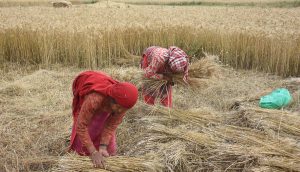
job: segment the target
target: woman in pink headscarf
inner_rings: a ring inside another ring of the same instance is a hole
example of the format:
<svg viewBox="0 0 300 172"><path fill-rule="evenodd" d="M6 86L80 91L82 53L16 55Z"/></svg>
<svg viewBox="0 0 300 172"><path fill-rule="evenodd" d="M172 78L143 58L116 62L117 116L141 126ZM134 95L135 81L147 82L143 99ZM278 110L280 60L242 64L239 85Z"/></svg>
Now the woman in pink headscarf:
<svg viewBox="0 0 300 172"><path fill-rule="evenodd" d="M138 91L136 87L130 83L123 82L118 82L105 74L100 72L91 71L87 71L78 75L74 81L72 89L73 91L73 125L70 145L70 149L78 153L79 155L88 156L92 159L94 166L102 168L104 167L104 161L103 157L105 157L116 154L116 146L115 133L117 126L121 123L126 111L134 106L138 98Z"/></svg>
<svg viewBox="0 0 300 172"><path fill-rule="evenodd" d="M156 91L149 91L145 85L143 88L143 96L145 103L153 105L157 96L160 100L161 104L167 107L172 107L172 85L174 85L172 78L172 74L177 73L184 73L183 81L187 82L188 70L189 61L186 53L178 47L172 46L168 49L157 46L151 46L144 51L141 62L141 67L144 71L144 77L154 79L160 80L164 80L168 81L167 83Z"/></svg>

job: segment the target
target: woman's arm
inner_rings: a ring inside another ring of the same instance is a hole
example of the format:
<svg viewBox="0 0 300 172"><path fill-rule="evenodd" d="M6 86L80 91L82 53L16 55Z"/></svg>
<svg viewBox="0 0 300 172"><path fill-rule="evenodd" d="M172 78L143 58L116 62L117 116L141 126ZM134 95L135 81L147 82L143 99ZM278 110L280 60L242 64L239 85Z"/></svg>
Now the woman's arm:
<svg viewBox="0 0 300 172"><path fill-rule="evenodd" d="M91 93L86 96L81 108L78 119L76 129L78 136L84 147L86 147L91 154L96 151L96 148L95 148L88 132L88 126L91 121L92 117L94 116L96 112L101 106L104 99L104 96L101 95L97 93Z"/></svg>

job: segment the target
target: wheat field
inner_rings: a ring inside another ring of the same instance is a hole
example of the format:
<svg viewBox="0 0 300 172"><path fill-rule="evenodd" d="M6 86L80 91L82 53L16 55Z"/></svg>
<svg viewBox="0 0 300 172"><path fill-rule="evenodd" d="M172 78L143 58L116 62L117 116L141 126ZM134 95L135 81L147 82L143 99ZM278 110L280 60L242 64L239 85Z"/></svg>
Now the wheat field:
<svg viewBox="0 0 300 172"><path fill-rule="evenodd" d="M170 172L219 171L300 171L300 130L299 126L300 118L300 12L298 0L277 1L273 0L194 0L117 0L113 1L107 0L75 0L71 8L53 8L50 0L0 0L0 172L55 171L162 171ZM174 109L166 109L159 106L146 106L140 99L135 107L128 112L117 132L118 156L107 159L108 169L94 169L88 157L81 157L66 153L72 125L71 108L72 99L71 84L74 78L79 72L92 69L104 71L120 81L129 81L140 86L140 81L136 79L141 71L138 67L141 55L145 48L152 45L167 46L176 45L186 51L193 62L211 55L219 68L219 76L208 78L200 88L174 86ZM288 107L278 110L263 109L258 107L259 98L275 88L287 88L293 96L293 101Z"/></svg>
<svg viewBox="0 0 300 172"><path fill-rule="evenodd" d="M242 32L263 35L268 37L270 36L283 37L287 36L295 39L299 37L300 17L300 12L298 8L257 8L243 7L233 8L218 6L213 7L193 6L184 7L178 6L174 7L170 6L145 6L127 5L120 3L109 2L109 3L102 2L100 3L83 5L79 5L69 9L57 9L50 7L0 8L1 29L16 28L14 27L29 28L35 30L48 30L57 29L63 31L80 32L84 32L91 29L96 30L109 30L119 28L160 28L168 26L174 27L177 26L188 26L199 29L203 28L211 30L216 30L225 32L238 33Z"/></svg>
<svg viewBox="0 0 300 172"><path fill-rule="evenodd" d="M144 48L154 44L162 46L176 45L180 46L192 57L200 58L202 51L220 55L223 62L238 68L259 70L284 76L296 76L300 74L299 53L299 8L262 8L258 7L190 6L161 6L131 5L107 1L102 1L97 3L76 5L69 9L40 6L24 7L2 7L0 11L1 24L0 43L1 62L16 62L20 64L37 64L45 66L55 63L87 67L110 66L114 64L127 54L140 55Z"/></svg>

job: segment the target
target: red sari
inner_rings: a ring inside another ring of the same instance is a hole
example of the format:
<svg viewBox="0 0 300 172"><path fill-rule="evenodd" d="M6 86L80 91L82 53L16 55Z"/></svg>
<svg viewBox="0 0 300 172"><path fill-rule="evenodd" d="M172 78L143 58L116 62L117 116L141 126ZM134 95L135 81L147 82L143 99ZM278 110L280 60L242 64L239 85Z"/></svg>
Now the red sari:
<svg viewBox="0 0 300 172"><path fill-rule="evenodd" d="M72 106L73 114L73 125L70 144L70 148L81 155L90 155L86 145L93 146L98 150L101 142L107 145L107 150L110 155L114 155L116 152L116 148L115 131L117 127L121 122L125 114L114 114L106 107L110 106L106 103L112 98L120 105L129 109L136 103L138 95L136 87L129 83L121 83L113 79L104 73L91 71L86 71L77 76L73 83L72 89L74 97ZM85 102L89 102L91 99L94 104L91 106L86 106ZM96 111L92 111L96 107L101 108ZM84 133L78 134L79 131ZM89 111L88 108L92 108Z"/></svg>

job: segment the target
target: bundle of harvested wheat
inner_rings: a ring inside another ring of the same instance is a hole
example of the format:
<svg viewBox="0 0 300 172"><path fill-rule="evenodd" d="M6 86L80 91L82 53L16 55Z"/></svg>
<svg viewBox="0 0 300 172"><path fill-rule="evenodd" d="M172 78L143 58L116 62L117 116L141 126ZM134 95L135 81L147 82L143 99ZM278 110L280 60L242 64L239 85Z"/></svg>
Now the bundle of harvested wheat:
<svg viewBox="0 0 300 172"><path fill-rule="evenodd" d="M278 167L282 169L280 170L289 171L300 171L300 161L296 159L293 159L281 157L271 157L265 158L267 157L262 157L261 159L260 157L258 161L261 166L263 166L264 165L272 167ZM273 171L275 170L270 170Z"/></svg>
<svg viewBox="0 0 300 172"><path fill-rule="evenodd" d="M296 159L300 159L300 151L299 146L293 144L287 141L281 140L281 142L278 142L278 140L274 138L268 137L266 133L256 130L244 127L230 126L221 126L216 128L213 132L215 133L218 138L222 138L233 143L237 145L240 145L242 149L238 151L243 152L243 148L249 147L247 148L252 147L251 152L247 152L247 154L252 154L258 156L262 156L275 155L283 157L291 158Z"/></svg>
<svg viewBox="0 0 300 172"><path fill-rule="evenodd" d="M232 154L243 156L247 155L252 157L258 160L258 165L267 165L275 167L279 167L282 169L288 169L292 171L299 171L300 165L299 166L300 160L299 162L300 157L299 146L295 145L289 141L281 140L274 139L267 136L267 135L260 131L242 127L230 126L221 126L220 128L215 128L214 133L218 135L218 136L227 140L227 143L221 143L217 150L218 153L227 154L227 155ZM276 160L281 163L274 164L275 159Z"/></svg>
<svg viewBox="0 0 300 172"><path fill-rule="evenodd" d="M156 121L161 120L166 120L170 121L175 120L185 124L192 124L198 127L200 127L213 124L216 125L221 123L224 118L223 116L216 112L210 110L198 109L189 109L185 110L181 109L176 109L174 108L172 109L160 106L151 106L146 104L140 103L137 108L143 109L144 113L145 114L153 116L154 114ZM143 120L145 119L144 117Z"/></svg>
<svg viewBox="0 0 300 172"><path fill-rule="evenodd" d="M53 6L53 7L57 8L64 7L68 7L66 8L72 7L72 3L70 1L62 0L61 1L51 2Z"/></svg>
<svg viewBox="0 0 300 172"><path fill-rule="evenodd" d="M160 160L153 156L134 157L114 156L105 159L106 163L105 165L105 169L98 169L94 168L91 161L89 157L81 156L70 154L68 154L61 158L58 163L58 167L54 168L53 171L86 171L93 172L91 171L98 172L106 171L123 172L133 172L140 171L155 172L162 171L162 165L160 162Z"/></svg>
<svg viewBox="0 0 300 172"><path fill-rule="evenodd" d="M114 78L120 81L129 81L136 85L137 87L141 89L143 86L148 89L145 91L154 92L158 90L168 82L164 80L157 80L149 79L144 77L144 71L141 69L135 67L131 67L129 68L115 68L107 70L107 73Z"/></svg>
<svg viewBox="0 0 300 172"><path fill-rule="evenodd" d="M202 58L201 59L194 62L189 66L189 76L192 78L210 78L216 76L218 76L220 71L220 66L216 61L213 56L206 55L206 57Z"/></svg>
<svg viewBox="0 0 300 172"><path fill-rule="evenodd" d="M194 143L202 146L213 147L215 146L217 142L221 141L222 139L210 137L210 136L204 133L197 132L193 131L190 131L186 129L176 128L169 128L165 126L157 124L153 124L150 129L153 132L157 132L162 134L162 137L160 138L177 138L192 142Z"/></svg>
<svg viewBox="0 0 300 172"><path fill-rule="evenodd" d="M300 119L299 115L291 113L287 111L279 110L265 109L254 107L248 107L244 108L242 107L241 109L237 111L233 114L226 117L228 120L227 122L237 126L241 126L258 129L266 131L269 135L273 137L277 137L280 135L285 135L291 138L299 138L300 136L300 126L299 128Z"/></svg>
<svg viewBox="0 0 300 172"><path fill-rule="evenodd" d="M215 62L213 58L210 58L210 56L207 56L190 64L189 69L188 84L189 86L198 88L204 86L208 85L211 78L216 77L218 77L220 74L220 65L216 62ZM173 81L178 84L181 85L187 85L183 80L183 74L177 74L173 75Z"/></svg>
<svg viewBox="0 0 300 172"><path fill-rule="evenodd" d="M177 169L183 169L183 171L197 171L202 170L209 171L220 170L218 171L231 170L243 170L246 165L252 164L256 157L248 156L243 152L227 152L218 148L227 141L214 133L214 128L211 127L200 129L197 126L192 129L182 124L175 127L171 127L164 125L156 124L152 122L152 126L148 124L145 128L144 134L135 139L141 140L133 149L127 153L147 153L153 151L159 156L165 159L165 167L168 167L170 171ZM234 143L230 143L229 146L234 145ZM181 164L177 164L179 160Z"/></svg>
<svg viewBox="0 0 300 172"><path fill-rule="evenodd" d="M197 89L205 87L207 87L213 80L212 78L219 76L220 67L212 58L206 57L205 57L193 63L189 66L189 75L187 80L187 84L183 79L183 74L173 74L171 75L173 83L182 86L187 87L187 86L192 89ZM144 85L146 85L146 88L149 88L153 93L153 90L158 89L167 84L168 82L164 80L158 80L142 78Z"/></svg>
<svg viewBox="0 0 300 172"><path fill-rule="evenodd" d="M220 72L220 66L214 59L209 56L206 57L192 63L189 67L189 75L187 83L183 80L183 74L173 74L172 77L174 83L181 86L199 89L200 88L206 87L212 82L212 78L219 76ZM122 70L118 69L114 69L107 72L111 75L111 76L119 80L124 81L130 81L137 85L140 89L143 85L147 90L146 91L152 93L157 92L169 83L165 80L158 80L146 78L144 76L144 71L135 67L126 68L126 69L122 68ZM131 55L130 54L131 58L125 58L126 64L130 60L131 62L134 58L137 62L138 56Z"/></svg>
<svg viewBox="0 0 300 172"><path fill-rule="evenodd" d="M299 165L299 146L291 139L285 139L291 136L296 132L293 122L286 123L291 125L289 129L294 131L286 133L287 135L278 138L270 137L266 131L272 122L280 119L280 115L276 114L278 111L255 108L250 110L257 112L257 119L263 113L268 113L266 118L260 118L261 122L266 121L265 129L246 127L235 126L225 125L229 122L226 117L228 115L235 119L233 114L213 112L209 113L199 110L184 110L168 109L157 106L148 106L140 104L140 106L143 110L145 116L137 121L143 121L142 125L144 128L139 130L141 135L136 137L135 147L128 151L129 154L141 154L153 151L159 156L165 159L165 167L173 169L184 169L184 171L195 171L198 169L211 171L216 170L246 170L255 167L270 165L269 169L281 169L298 171ZM281 112L286 116L288 121L297 120L297 117L287 112ZM172 145L176 145L175 150ZM276 159L279 163L274 163ZM211 123L215 125L206 125ZM169 150L172 154L167 153Z"/></svg>
<svg viewBox="0 0 300 172"><path fill-rule="evenodd" d="M120 81L125 81L129 82L129 81L135 84L136 85L141 85L141 83L143 72L141 69L135 67L131 67L125 68L121 67L119 68L114 68L106 69L106 71L111 77L116 79Z"/></svg>

